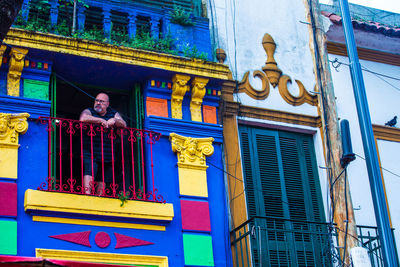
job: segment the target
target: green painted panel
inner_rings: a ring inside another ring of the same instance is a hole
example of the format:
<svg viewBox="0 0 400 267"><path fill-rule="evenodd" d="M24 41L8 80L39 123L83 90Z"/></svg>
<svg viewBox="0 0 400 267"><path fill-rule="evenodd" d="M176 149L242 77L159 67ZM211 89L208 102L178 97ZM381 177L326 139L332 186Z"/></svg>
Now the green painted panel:
<svg viewBox="0 0 400 267"><path fill-rule="evenodd" d="M49 100L49 82L39 81L38 80L24 79L23 86L24 97L38 99L45 100Z"/></svg>
<svg viewBox="0 0 400 267"><path fill-rule="evenodd" d="M17 253L17 223L16 221L12 221L0 220L0 254L11 255L16 255Z"/></svg>
<svg viewBox="0 0 400 267"><path fill-rule="evenodd" d="M205 235L183 234L184 257L185 261L185 265L196 266L214 266L213 253L212 244L212 240L211 236Z"/></svg>

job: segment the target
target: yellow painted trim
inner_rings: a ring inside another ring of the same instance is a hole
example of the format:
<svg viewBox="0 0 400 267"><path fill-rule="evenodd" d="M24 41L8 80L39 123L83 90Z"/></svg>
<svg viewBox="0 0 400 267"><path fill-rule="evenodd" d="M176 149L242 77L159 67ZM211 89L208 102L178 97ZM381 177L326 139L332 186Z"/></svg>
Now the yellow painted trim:
<svg viewBox="0 0 400 267"><path fill-rule="evenodd" d="M393 54L381 51L358 47L357 50L359 58L365 60L376 62L383 63L391 65L400 66L400 55L398 54ZM327 44L327 49L329 54L334 54L343 56L347 56L347 50L345 44L328 41Z"/></svg>
<svg viewBox="0 0 400 267"><path fill-rule="evenodd" d="M373 125L373 129L374 135L377 139L390 141L399 142L400 142L400 129L398 128L390 127L379 125Z"/></svg>
<svg viewBox="0 0 400 267"><path fill-rule="evenodd" d="M118 46L92 41L69 37L64 37L52 34L35 32L12 28L9 31L4 41L10 45L43 50L92 58L117 62L146 67L161 69L175 72L220 79L228 79L230 75L229 67L220 63L210 62L197 59L192 59L165 54Z"/></svg>
<svg viewBox="0 0 400 267"><path fill-rule="evenodd" d="M156 225L137 224L131 223L124 223L118 222L102 221L92 220L80 219L62 218L58 217L36 216L32 216L32 221L43 222L59 223L68 224L85 225L94 226L113 227L118 228L139 229L143 230L166 231L166 226Z"/></svg>
<svg viewBox="0 0 400 267"><path fill-rule="evenodd" d="M381 178L382 180L383 188L385 197L386 205L388 211L388 215L390 224L391 229L392 227L391 213L390 210L387 196L386 189L385 180L383 174L382 168L380 168ZM377 154L379 165L380 167L382 166L380 156L378 144L378 140L376 136L375 135L374 141L375 139L375 144L377 152Z"/></svg>
<svg viewBox="0 0 400 267"><path fill-rule="evenodd" d="M69 194L54 192L40 191L29 189L25 192L25 204L24 202L25 211L49 211L70 213L79 214L87 214L105 216L110 216L126 218L147 219L166 221L172 221L174 216L173 205L168 203L166 204L131 200L129 200L120 208L120 199L113 199L90 196Z"/></svg>
<svg viewBox="0 0 400 267"><path fill-rule="evenodd" d="M226 101L224 104L225 112L236 115L240 113L240 116L243 117L253 118L265 120L281 122L299 125L303 125L318 128L321 124L321 120L319 116L313 116L282 111L263 108L251 106L240 105L239 103L232 101Z"/></svg>
<svg viewBox="0 0 400 267"><path fill-rule="evenodd" d="M400 129L398 128L391 127L379 125L373 125L373 129L378 158L380 166L382 166L381 163L378 144L377 145L377 140L382 140L396 142L400 142ZM389 221L392 227L391 215L389 205L387 198L386 188L383 174L382 169L380 169L384 191L386 203L388 211Z"/></svg>
<svg viewBox="0 0 400 267"><path fill-rule="evenodd" d="M93 252L79 251L57 250L53 249L48 249L36 248L36 257L40 257L46 259L52 259L65 260L85 262L98 263L114 264L145 265L155 265L161 267L168 267L168 257L164 256L137 255L128 254L106 253Z"/></svg>

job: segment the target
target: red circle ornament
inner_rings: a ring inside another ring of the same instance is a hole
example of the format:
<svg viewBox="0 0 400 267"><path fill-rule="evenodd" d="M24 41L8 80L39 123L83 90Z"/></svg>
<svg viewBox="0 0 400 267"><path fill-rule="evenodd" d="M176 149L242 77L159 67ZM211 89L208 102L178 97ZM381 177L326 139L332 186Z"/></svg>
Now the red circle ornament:
<svg viewBox="0 0 400 267"><path fill-rule="evenodd" d="M95 242L97 246L101 248L105 248L109 246L111 241L111 239L109 235L105 232L98 232L95 237Z"/></svg>

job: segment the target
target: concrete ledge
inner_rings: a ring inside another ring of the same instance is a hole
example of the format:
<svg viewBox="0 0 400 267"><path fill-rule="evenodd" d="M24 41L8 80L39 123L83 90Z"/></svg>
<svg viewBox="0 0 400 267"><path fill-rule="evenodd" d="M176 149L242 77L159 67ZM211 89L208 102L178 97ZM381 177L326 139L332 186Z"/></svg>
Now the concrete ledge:
<svg viewBox="0 0 400 267"><path fill-rule="evenodd" d="M166 204L132 200L129 200L120 208L121 201L118 199L114 199L90 196L69 194L64 193L41 191L29 189L25 193L25 198L24 207L26 212L37 211L80 214L89 215L110 216L114 217L140 219L156 220L161 221L172 221L174 216L173 205L168 203Z"/></svg>

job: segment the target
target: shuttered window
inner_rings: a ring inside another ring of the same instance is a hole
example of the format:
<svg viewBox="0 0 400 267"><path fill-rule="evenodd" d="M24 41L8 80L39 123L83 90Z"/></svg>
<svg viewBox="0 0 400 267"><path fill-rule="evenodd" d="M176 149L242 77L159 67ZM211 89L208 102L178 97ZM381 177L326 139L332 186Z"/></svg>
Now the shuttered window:
<svg viewBox="0 0 400 267"><path fill-rule="evenodd" d="M315 229L314 225L307 222L324 222L324 215L312 136L310 135L240 126L239 130L241 141L241 150L246 194L248 217L259 216L265 216L269 218L256 221L256 226L265 230L261 243L274 248L264 252L263 259L269 263L264 266L322 266L319 256L314 254L321 254L323 248L314 246L316 243L312 234ZM261 250L257 249L259 241L252 245L253 249L254 260L257 267L260 260L258 256ZM302 247L299 251L296 244ZM318 244L322 241L319 236ZM295 246L291 249L287 246Z"/></svg>

